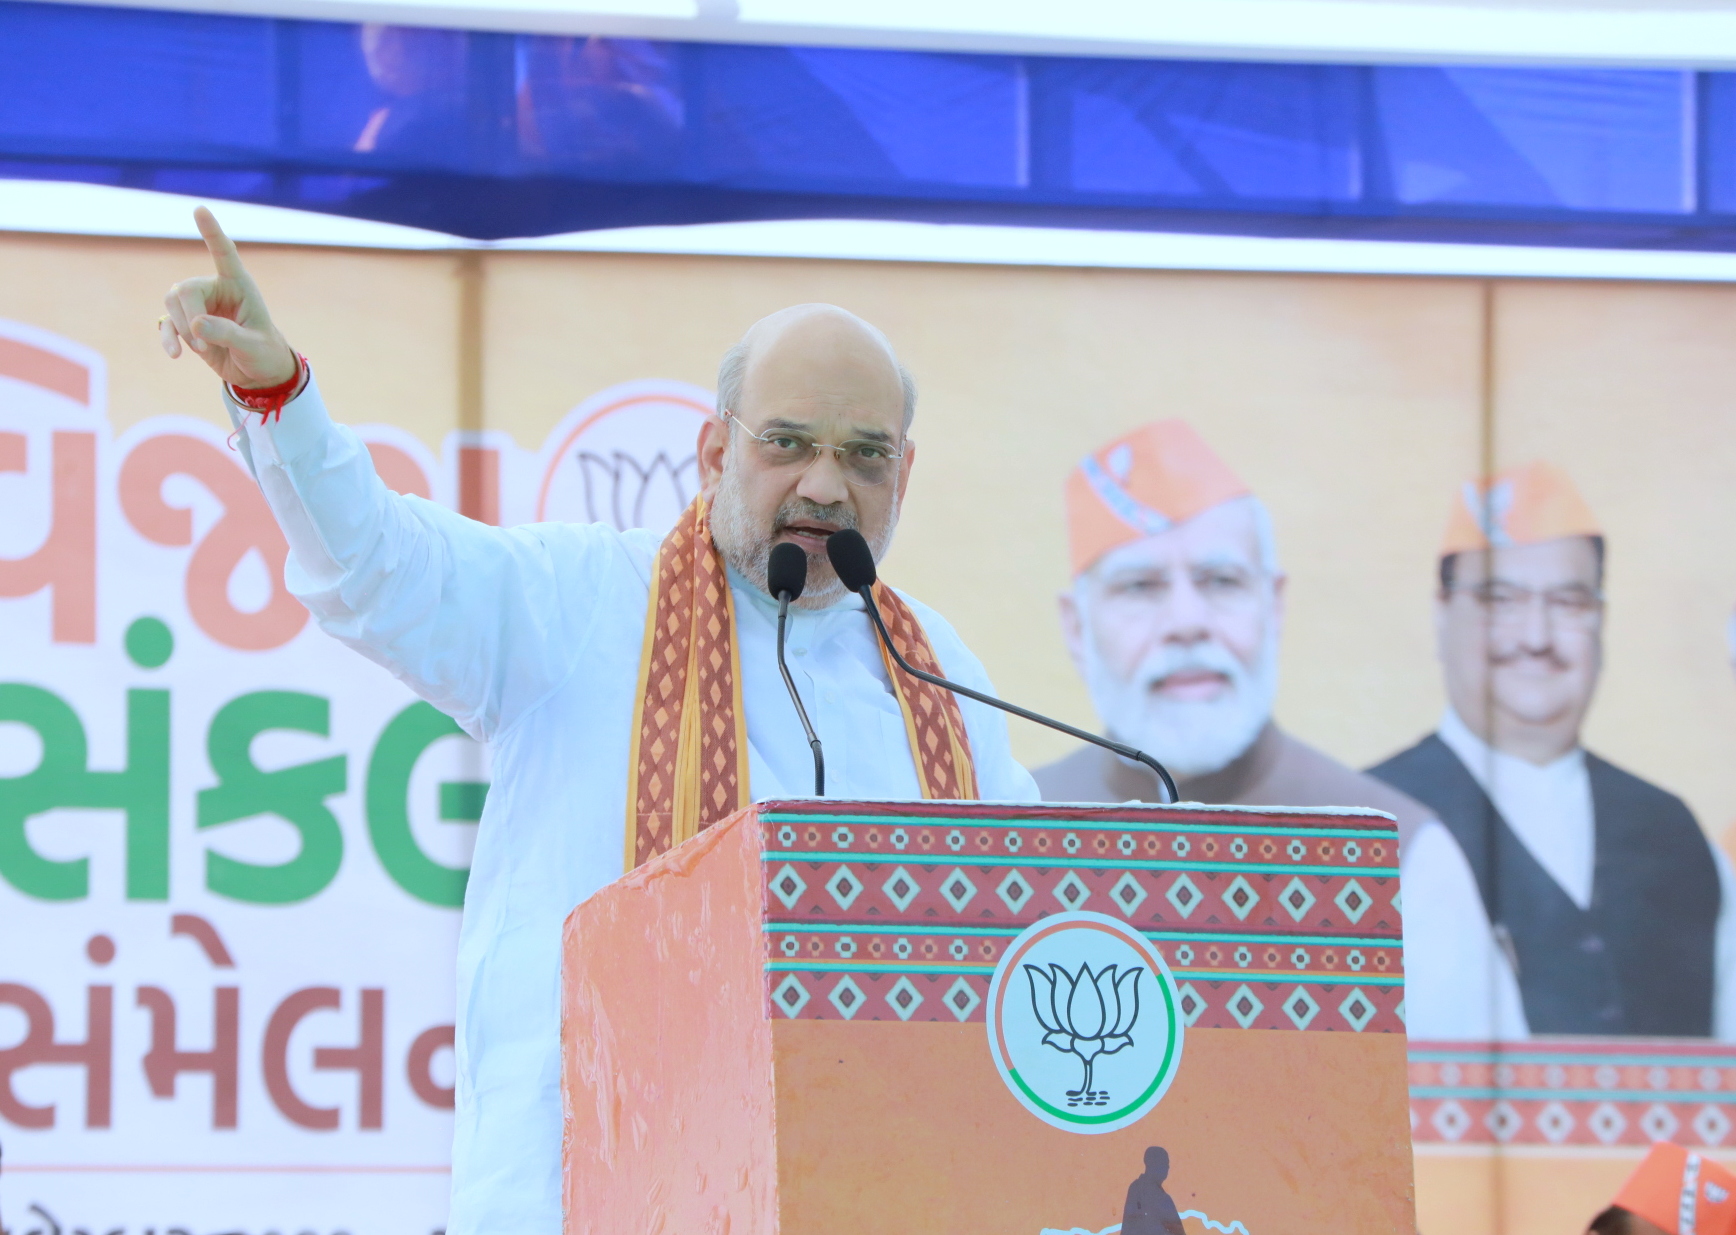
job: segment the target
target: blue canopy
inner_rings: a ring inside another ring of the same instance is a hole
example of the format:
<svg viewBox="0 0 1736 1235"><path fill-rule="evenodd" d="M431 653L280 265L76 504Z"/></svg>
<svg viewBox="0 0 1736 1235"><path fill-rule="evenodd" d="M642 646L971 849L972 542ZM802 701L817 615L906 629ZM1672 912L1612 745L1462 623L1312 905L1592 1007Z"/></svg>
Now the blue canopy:
<svg viewBox="0 0 1736 1235"><path fill-rule="evenodd" d="M781 218L845 217L1247 234L1736 250L1736 82L1730 74L1679 71L1317 65L1021 56L512 35L0 1L0 176L79 181L281 205L494 239L633 225Z"/></svg>

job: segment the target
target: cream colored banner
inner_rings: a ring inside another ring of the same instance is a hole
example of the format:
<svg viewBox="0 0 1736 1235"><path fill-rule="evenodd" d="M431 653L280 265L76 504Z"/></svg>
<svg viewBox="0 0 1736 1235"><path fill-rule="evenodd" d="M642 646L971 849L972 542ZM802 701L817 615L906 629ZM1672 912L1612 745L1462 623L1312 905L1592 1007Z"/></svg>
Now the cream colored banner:
<svg viewBox="0 0 1736 1235"><path fill-rule="evenodd" d="M1698 286L1195 273L583 254L382 253L255 246L244 253L288 338L311 358L336 416L369 429L385 473L422 477L435 496L491 522L565 517L659 526L691 491L688 441L723 351L760 315L802 300L838 302L885 329L918 382L920 461L886 577L948 615L1007 697L1093 729L1099 722L1062 639L1056 596L1070 585L1063 501L1064 478L1087 452L1153 419L1183 418L1267 504L1287 577L1276 715L1281 727L1353 769L1374 765L1433 730L1445 706L1433 613L1442 533L1466 482L1490 468L1542 459L1569 474L1600 523L1608 546L1602 675L1584 733L1586 747L1682 799L1714 837L1736 816L1736 694L1725 630L1736 595L1736 407L1736 289ZM223 484L238 482L213 384L200 365L163 359L152 327L165 286L206 266L193 243L9 236L0 240L0 319L106 373L107 409L38 414L26 462L0 455L0 519L20 519L47 499L43 459L56 429L94 434L97 476L118 478L150 441L224 463ZM96 583L96 667L63 670L48 597L6 562L0 680L59 690L93 734L92 766L121 767L126 691L149 687L122 648L134 598L175 627L177 665L219 673L231 651L207 639L182 580L207 525L199 512L181 548L125 511L124 478L101 493L103 569L131 579L163 552L167 582ZM333 809L350 860L369 862L383 894L394 886L371 846L360 778L388 719L410 699L382 680L375 712L340 721L341 677L374 672L309 628L293 635L306 661L173 690L212 695L175 737L174 844L200 845L193 794L215 782L203 745L211 715L242 690L291 690L333 699L332 738L290 762L346 756L351 770ZM197 867L149 911L132 902L99 853L94 869L111 891L56 908L65 966L85 966L88 937L137 931L155 947L193 947L170 930L177 911L219 921L232 907L180 895L203 884ZM35 1198L69 1196L58 1174L22 1169L77 1158L0 1114L6 1166L0 1197L13 1227ZM385 1057L403 1103L415 1102L402 1051L451 1009L444 942L431 953L421 1022L398 1023L388 1002ZM35 972L32 891L12 885L0 934L0 982L31 984ZM187 1176L175 1188L208 1191L213 1221L261 1231L274 1221L233 1178ZM28 838L65 861L111 842L45 816L29 824ZM1070 741L1012 721L1015 750L1033 766L1067 753ZM0 530L0 558L28 558L49 526L40 512ZM245 614L277 585L241 571L209 585ZM399 1153L350 1160L439 1165L439 1129L425 1122ZM150 1027L134 988L167 982L141 970L115 985L116 1014ZM82 1032L87 974L53 996L73 1039ZM114 1082L147 1090L136 1036ZM1563 1231L1608 1197L1561 1199ZM284 976L258 1010L261 1024L302 979ZM343 1010L381 983L358 971L343 989ZM27 774L33 749L22 739L0 776ZM172 1213L116 1210L115 1223L174 1222ZM16 1014L0 1023L0 1052L28 1032ZM437 1211L440 1180L408 1186ZM79 1085L65 1082L61 1111L82 1109ZM1424 1224L1430 1211L1432 1167L1422 1175ZM115 1198L140 1196L137 1182L114 1182ZM433 910L408 897L403 921ZM450 909L431 931L450 939Z"/></svg>

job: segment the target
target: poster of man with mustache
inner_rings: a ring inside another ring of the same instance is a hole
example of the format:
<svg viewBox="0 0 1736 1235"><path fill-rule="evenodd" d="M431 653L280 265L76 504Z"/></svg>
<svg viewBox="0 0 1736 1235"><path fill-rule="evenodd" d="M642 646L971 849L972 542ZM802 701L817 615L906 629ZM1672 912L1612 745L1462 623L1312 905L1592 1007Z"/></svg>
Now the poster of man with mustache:
<svg viewBox="0 0 1736 1235"><path fill-rule="evenodd" d="M1454 501L1440 558L1435 633L1449 703L1434 734L1373 768L1372 773L1430 806L1441 822L1416 834L1404 864L1408 1026L1415 1038L1520 1040L1536 1033L1736 1038L1736 880L1681 798L1586 751L1581 732L1603 669L1605 541L1600 524L1565 471L1535 461L1465 485Z"/></svg>
<svg viewBox="0 0 1736 1235"><path fill-rule="evenodd" d="M1073 586L1059 597L1066 642L1106 732L1153 755L1175 775L1182 799L1217 804L1373 807L1395 815L1405 837L1428 821L1430 812L1410 797L1345 765L1279 729L1271 716L1277 690L1286 580L1266 506L1189 425L1175 418L1145 425L1089 454L1067 478L1066 503ZM1046 799L1058 801L1163 801L1155 774L1096 746L1085 746L1033 773Z"/></svg>

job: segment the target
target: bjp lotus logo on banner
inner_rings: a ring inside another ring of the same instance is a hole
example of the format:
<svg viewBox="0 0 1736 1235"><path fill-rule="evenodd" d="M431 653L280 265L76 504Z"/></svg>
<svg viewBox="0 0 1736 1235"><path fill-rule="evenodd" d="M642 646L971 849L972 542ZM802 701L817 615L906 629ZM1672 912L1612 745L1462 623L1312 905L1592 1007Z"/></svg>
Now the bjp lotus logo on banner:
<svg viewBox="0 0 1736 1235"><path fill-rule="evenodd" d="M712 395L702 389L671 381L640 381L613 386L572 409L549 437L555 448L547 452L533 519L607 523L619 529L645 528L660 535L666 533L699 490L697 436L704 421L712 412Z"/></svg>
<svg viewBox="0 0 1736 1235"><path fill-rule="evenodd" d="M1140 933L1104 915L1078 910L1048 917L1019 934L1003 956L992 979L987 1016L989 1045L1002 1080L1026 1109L1051 1126L1078 1133L1105 1133L1133 1124L1159 1103L1180 1067L1184 1029L1175 982L1160 954Z"/></svg>

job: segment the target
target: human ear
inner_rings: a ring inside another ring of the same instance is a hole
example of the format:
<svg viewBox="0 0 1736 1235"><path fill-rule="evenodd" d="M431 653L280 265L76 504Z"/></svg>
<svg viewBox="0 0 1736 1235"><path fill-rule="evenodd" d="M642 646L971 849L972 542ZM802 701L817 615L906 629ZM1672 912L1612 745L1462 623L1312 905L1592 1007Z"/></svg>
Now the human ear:
<svg viewBox="0 0 1736 1235"><path fill-rule="evenodd" d="M1083 619L1076 596L1071 589L1060 593L1057 598L1063 637L1076 668L1082 677L1086 676L1085 664Z"/></svg>
<svg viewBox="0 0 1736 1235"><path fill-rule="evenodd" d="M897 506L901 508L916 455L916 445L913 440L906 438L903 447L903 457L900 462L899 473L896 483L895 501Z"/></svg>
<svg viewBox="0 0 1736 1235"><path fill-rule="evenodd" d="M713 499L721 479L729 444L729 424L720 416L711 416L706 418L699 432L696 453L701 483L701 491L708 503Z"/></svg>

